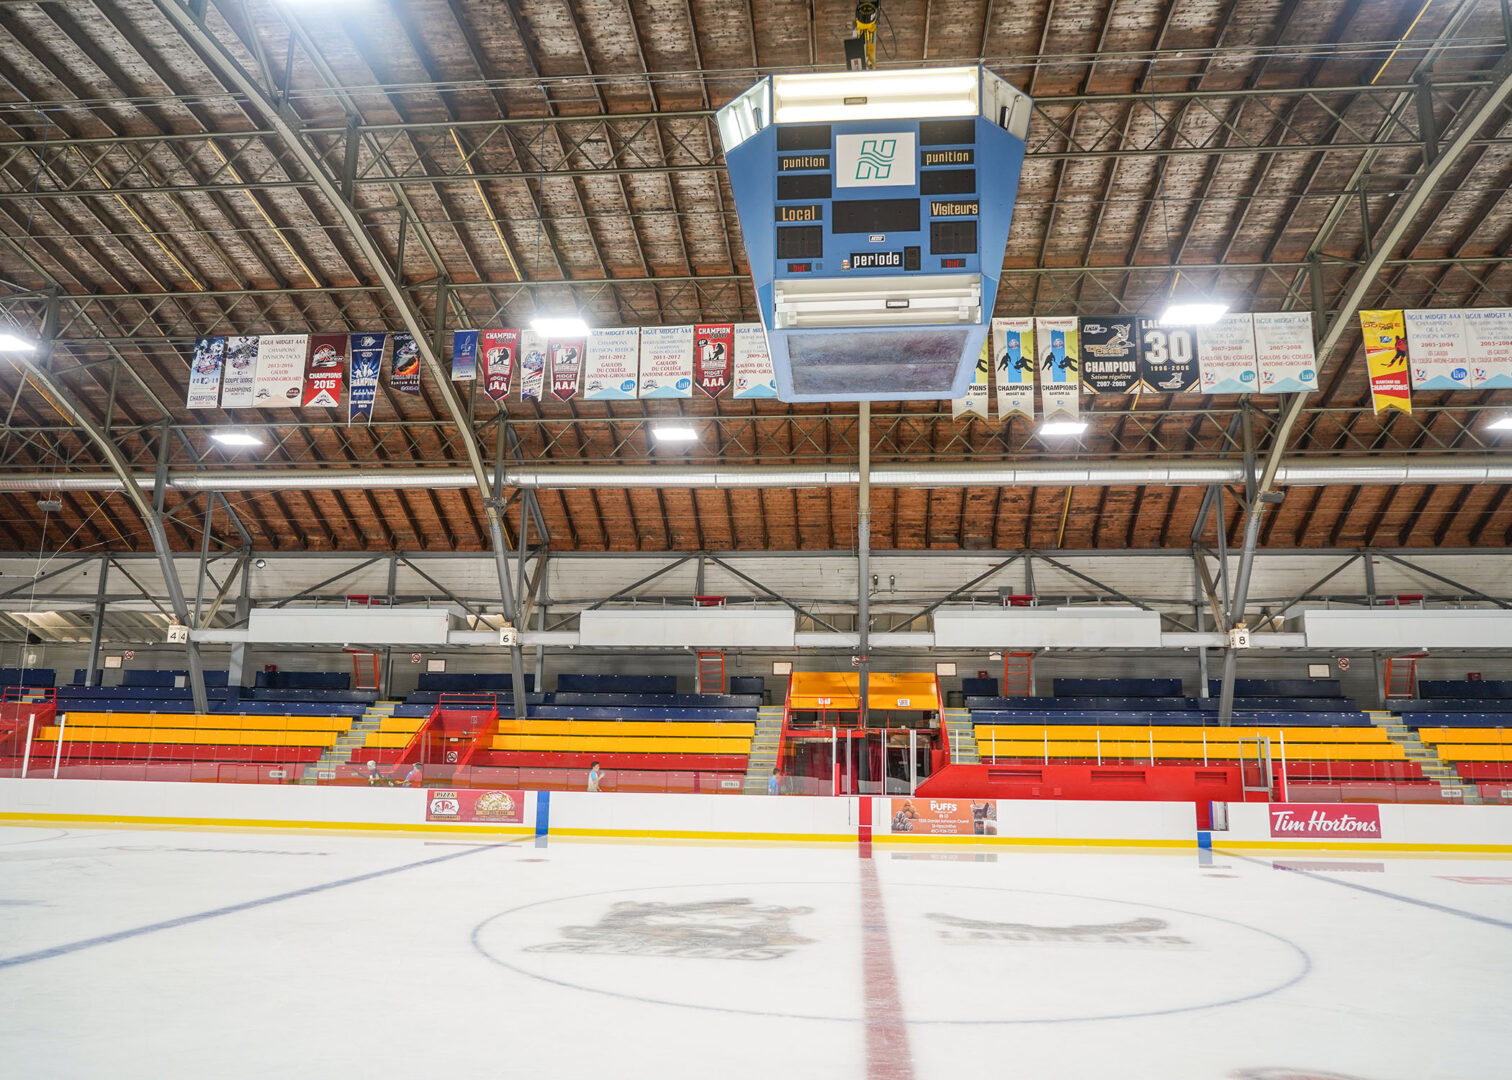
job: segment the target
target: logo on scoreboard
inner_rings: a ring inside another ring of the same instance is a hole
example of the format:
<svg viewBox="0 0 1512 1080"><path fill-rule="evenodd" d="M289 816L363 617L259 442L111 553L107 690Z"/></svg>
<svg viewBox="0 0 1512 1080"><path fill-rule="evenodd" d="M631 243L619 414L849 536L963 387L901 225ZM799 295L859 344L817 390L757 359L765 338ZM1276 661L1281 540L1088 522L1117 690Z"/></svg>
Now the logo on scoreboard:
<svg viewBox="0 0 1512 1080"><path fill-rule="evenodd" d="M916 134L912 132L883 132L881 133L837 135L835 150L835 186L841 188L914 186L917 182Z"/></svg>
<svg viewBox="0 0 1512 1080"><path fill-rule="evenodd" d="M884 268L901 268L903 264L902 252L897 251L871 251L867 252L852 252L849 261L851 269Z"/></svg>

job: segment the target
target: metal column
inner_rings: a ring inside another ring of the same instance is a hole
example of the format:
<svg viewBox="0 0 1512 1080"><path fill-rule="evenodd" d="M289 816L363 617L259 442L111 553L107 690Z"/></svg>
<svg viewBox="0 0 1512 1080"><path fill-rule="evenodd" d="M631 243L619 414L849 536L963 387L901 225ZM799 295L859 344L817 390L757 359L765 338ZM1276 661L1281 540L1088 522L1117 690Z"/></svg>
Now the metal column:
<svg viewBox="0 0 1512 1080"><path fill-rule="evenodd" d="M869 593L870 587L869 554L871 527L870 482L870 403L864 401L859 404L858 423L859 474L857 512L858 584L858 604L859 704L858 725L864 729L867 723L869 686Z"/></svg>

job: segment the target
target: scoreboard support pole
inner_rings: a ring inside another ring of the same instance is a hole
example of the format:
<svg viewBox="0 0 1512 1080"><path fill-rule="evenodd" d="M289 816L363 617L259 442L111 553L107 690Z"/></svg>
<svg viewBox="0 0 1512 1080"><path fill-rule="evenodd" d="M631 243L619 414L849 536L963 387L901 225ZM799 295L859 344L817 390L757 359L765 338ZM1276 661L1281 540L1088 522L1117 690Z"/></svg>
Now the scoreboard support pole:
<svg viewBox="0 0 1512 1080"><path fill-rule="evenodd" d="M862 400L859 404L858 419L859 479L857 501L858 597L858 627L859 683L858 724L863 730L867 726L869 681L869 592L870 588L869 555L871 528L870 474L870 403Z"/></svg>

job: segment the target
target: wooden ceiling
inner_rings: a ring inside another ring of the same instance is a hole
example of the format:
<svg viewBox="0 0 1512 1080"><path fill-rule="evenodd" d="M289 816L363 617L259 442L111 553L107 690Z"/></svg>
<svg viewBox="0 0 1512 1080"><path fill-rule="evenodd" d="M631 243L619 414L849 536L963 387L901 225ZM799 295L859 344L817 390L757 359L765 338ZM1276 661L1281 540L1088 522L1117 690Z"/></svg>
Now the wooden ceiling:
<svg viewBox="0 0 1512 1080"><path fill-rule="evenodd" d="M530 464L853 465L859 440L855 407L732 402L602 404L468 400L459 426L428 377L418 398L381 391L372 425L348 428L337 411L192 413L183 408L189 345L198 334L401 328L400 311L335 206L248 94L239 92L164 13L175 0L64 0L0 5L0 322L39 333L53 292L60 312L50 367L70 398L140 472L238 468L341 468L381 477L359 490L238 492L227 499L257 549L482 549L489 539L478 490L384 489L382 469L467 465L466 441ZM332 0L327 4L210 0L204 24L291 121L350 203L427 327L521 323L534 311L577 306L601 326L757 318L711 112L764 73L839 66L851 3L678 0ZM1322 322L1354 316L1335 307L1429 162L1494 85L1506 46L1498 5L1461 0L1042 0L885 2L879 53L884 65L983 61L1038 100L1000 291L998 314L1105 314L1156 308L1178 280L1228 296L1240 310L1316 309ZM1150 395L1088 399L1093 430L1075 446L1042 443L1028 425L953 420L937 401L875 407L870 437L875 462L1234 460L1272 448L1282 402ZM874 546L904 549L1187 547L1203 489L1151 487L883 489L874 496ZM855 491L845 488L569 488L535 492L553 550L844 549L855 544ZM1368 284L1371 306L1494 306L1512 295L1512 141L1502 112L1480 129ZM1512 541L1512 506L1506 486L1403 486L1296 488L1266 520L1262 546L1505 546ZM1346 332L1287 442L1287 459L1493 455L1486 415L1512 403L1509 393L1418 394L1413 417L1371 414L1357 330ZM59 400L0 364L0 473L102 472L106 459ZM0 549L148 548L146 526L120 494L63 493L57 512L20 492L0 493ZM675 453L652 445L647 420L667 413L700 417L701 442ZM266 426L271 442L255 461L212 445L206 432L224 422ZM206 506L168 494L172 543L197 550ZM215 546L245 543L223 508L210 521ZM1225 526L1237 543L1242 491L1224 492Z"/></svg>

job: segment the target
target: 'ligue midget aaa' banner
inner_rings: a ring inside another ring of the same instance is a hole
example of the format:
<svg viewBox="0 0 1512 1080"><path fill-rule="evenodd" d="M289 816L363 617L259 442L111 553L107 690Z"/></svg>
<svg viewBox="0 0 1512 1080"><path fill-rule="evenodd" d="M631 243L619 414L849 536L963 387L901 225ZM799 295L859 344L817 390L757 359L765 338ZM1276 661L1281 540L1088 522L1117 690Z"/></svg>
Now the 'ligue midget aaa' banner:
<svg viewBox="0 0 1512 1080"><path fill-rule="evenodd" d="M995 800L929 799L917 798L891 798L890 833L896 834L951 835L997 835L997 813Z"/></svg>
<svg viewBox="0 0 1512 1080"><path fill-rule="evenodd" d="M464 789L450 790L432 789L427 792L426 821L495 823L504 824L521 822L523 818L524 792L519 791Z"/></svg>

